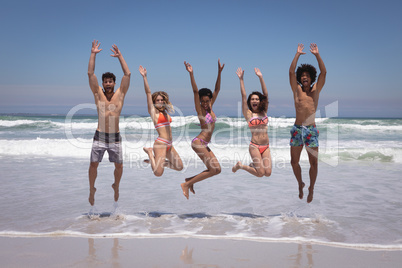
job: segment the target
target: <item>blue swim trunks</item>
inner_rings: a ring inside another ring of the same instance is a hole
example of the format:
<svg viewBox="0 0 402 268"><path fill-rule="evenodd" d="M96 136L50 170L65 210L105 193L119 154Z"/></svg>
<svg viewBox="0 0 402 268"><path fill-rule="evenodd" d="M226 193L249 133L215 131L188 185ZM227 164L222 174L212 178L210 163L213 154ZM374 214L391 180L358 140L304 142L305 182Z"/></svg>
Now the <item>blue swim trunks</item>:
<svg viewBox="0 0 402 268"><path fill-rule="evenodd" d="M315 125L309 126L294 125L290 132L291 133L290 146L301 146L305 145L308 147L318 147L319 145L318 141L319 133L319 132Z"/></svg>

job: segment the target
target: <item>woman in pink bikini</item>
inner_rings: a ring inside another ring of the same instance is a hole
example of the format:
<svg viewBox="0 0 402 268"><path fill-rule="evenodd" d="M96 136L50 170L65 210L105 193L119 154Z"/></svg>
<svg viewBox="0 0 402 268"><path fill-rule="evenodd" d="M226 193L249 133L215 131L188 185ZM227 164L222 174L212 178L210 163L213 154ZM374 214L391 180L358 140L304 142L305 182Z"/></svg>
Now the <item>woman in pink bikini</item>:
<svg viewBox="0 0 402 268"><path fill-rule="evenodd" d="M178 171L183 170L183 162L172 144L172 133L170 124L172 120L168 113L174 113L173 105L170 103L168 93L161 91L159 91L152 94L147 79L147 70L140 65L139 70L140 74L143 76L145 92L147 97L148 111L159 135L157 139L155 140L153 148L143 148L148 155L154 175L160 177L163 173L165 166Z"/></svg>
<svg viewBox="0 0 402 268"><path fill-rule="evenodd" d="M244 74L244 70L238 68L237 72L236 72L240 80L240 86L242 98L242 111L250 129L252 136L249 147L249 151L253 162L248 166L244 165L239 161L232 169L233 172L242 169L257 177L270 176L272 169L271 156L269 146L269 139L267 131L268 129L268 119L267 115L268 105L268 92L262 74L258 68L255 68L255 74L259 77L263 94L259 92L252 92L247 99L243 78Z"/></svg>
<svg viewBox="0 0 402 268"><path fill-rule="evenodd" d="M193 185L198 182L218 174L221 172L221 167L217 159L208 146L215 126L216 116L212 109L212 107L220 91L221 77L221 73L224 67L218 59L218 75L213 94L210 89L204 88L198 90L195 80L192 66L188 63L184 62L186 68L190 75L191 83L194 95L195 108L200 122L201 130L200 134L192 140L192 148L197 154L206 166L208 168L199 174L189 178L186 178L184 183L180 184L184 195L189 200L189 191L195 194Z"/></svg>

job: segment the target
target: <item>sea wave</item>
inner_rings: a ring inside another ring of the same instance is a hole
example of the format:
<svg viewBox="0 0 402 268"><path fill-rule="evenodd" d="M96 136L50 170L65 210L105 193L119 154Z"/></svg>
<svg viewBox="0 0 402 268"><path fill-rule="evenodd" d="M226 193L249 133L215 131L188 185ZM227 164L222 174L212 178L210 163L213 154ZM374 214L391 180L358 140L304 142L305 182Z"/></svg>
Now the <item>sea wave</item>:
<svg viewBox="0 0 402 268"><path fill-rule="evenodd" d="M3 131L13 128L22 129L46 129L53 128L57 129L90 131L92 132L97 126L97 117L86 118L53 117L25 118L7 118L2 116L0 120L0 127L3 127ZM360 119L362 120L350 119L326 118L316 118L315 122L319 128L332 129L337 129L347 131L365 131L398 132L402 130L402 120L398 119L388 120ZM154 126L150 117L136 116L120 116L120 129L128 131L132 130L153 130ZM227 129L247 128L247 121L242 117L231 117L219 116L214 130ZM172 121L171 126L173 130L199 128L199 121L197 116L172 116ZM268 125L270 130L289 128L294 125L295 118L273 117L269 117L269 121Z"/></svg>
<svg viewBox="0 0 402 268"><path fill-rule="evenodd" d="M30 140L0 140L0 156L61 157L84 158L88 158L92 145L92 138L52 139L40 138ZM402 163L402 147L391 147L395 144L382 142L381 146L376 147L363 145L358 147L343 147L346 145L330 147L320 146L319 160L326 162L352 161L369 162L389 162ZM235 162L240 161L251 161L249 153L249 145L247 141L239 140L234 140L230 143L226 140L221 142L211 143L210 147L219 160ZM132 134L128 140L123 140L124 161L141 161L146 155L143 151L142 147L152 147L155 137L139 136L134 138ZM182 137L182 139L172 141L175 148L183 160L188 160L193 159L198 161L198 157L191 148L191 137ZM282 146L278 146L274 143L271 144L271 153L273 161L290 162L289 147L286 140L276 142ZM308 161L307 154L302 153L301 157L301 161ZM349 146L353 146L352 142Z"/></svg>

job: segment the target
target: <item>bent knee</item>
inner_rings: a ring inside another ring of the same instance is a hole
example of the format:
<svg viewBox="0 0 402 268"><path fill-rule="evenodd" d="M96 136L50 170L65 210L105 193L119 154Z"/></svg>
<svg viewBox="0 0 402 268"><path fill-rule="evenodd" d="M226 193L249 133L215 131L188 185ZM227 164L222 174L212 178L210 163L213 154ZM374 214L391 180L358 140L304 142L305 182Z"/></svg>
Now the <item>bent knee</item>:
<svg viewBox="0 0 402 268"><path fill-rule="evenodd" d="M217 167L215 167L212 169L213 175L217 175L221 173L221 167L219 166Z"/></svg>
<svg viewBox="0 0 402 268"><path fill-rule="evenodd" d="M163 172L154 172L154 175L157 177L161 177L163 174Z"/></svg>
<svg viewBox="0 0 402 268"><path fill-rule="evenodd" d="M99 162L90 162L90 164L89 168L92 169L97 169L98 165L99 167Z"/></svg>
<svg viewBox="0 0 402 268"><path fill-rule="evenodd" d="M299 161L297 160L293 160L293 158L290 162L290 163L292 166L296 166L299 165Z"/></svg>
<svg viewBox="0 0 402 268"><path fill-rule="evenodd" d="M121 164L115 163L115 169L120 170L124 169L123 168L123 164Z"/></svg>
<svg viewBox="0 0 402 268"><path fill-rule="evenodd" d="M256 176L260 178L264 176L266 174L264 173L257 172L257 175Z"/></svg>
<svg viewBox="0 0 402 268"><path fill-rule="evenodd" d="M318 168L318 161L314 161L310 162L310 167L316 169Z"/></svg>
<svg viewBox="0 0 402 268"><path fill-rule="evenodd" d="M177 166L177 170L179 171L183 170L184 167L182 163Z"/></svg>

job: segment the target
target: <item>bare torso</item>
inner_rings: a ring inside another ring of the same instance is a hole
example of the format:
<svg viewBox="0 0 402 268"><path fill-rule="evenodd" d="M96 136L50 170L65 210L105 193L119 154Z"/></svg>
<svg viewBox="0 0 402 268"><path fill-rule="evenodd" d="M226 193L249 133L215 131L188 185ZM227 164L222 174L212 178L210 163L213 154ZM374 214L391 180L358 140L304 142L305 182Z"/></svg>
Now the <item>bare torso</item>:
<svg viewBox="0 0 402 268"><path fill-rule="evenodd" d="M294 101L296 113L296 118L295 125L303 125L307 126L315 124L315 115L318 104L319 94L316 89L314 84L311 90L305 91L298 85L297 89L294 94Z"/></svg>
<svg viewBox="0 0 402 268"><path fill-rule="evenodd" d="M95 103L97 107L98 117L98 125L97 129L99 132L112 133L119 133L119 119L124 102L124 97L119 88L113 95L109 101L106 97L105 94L99 93L94 94L95 99Z"/></svg>

